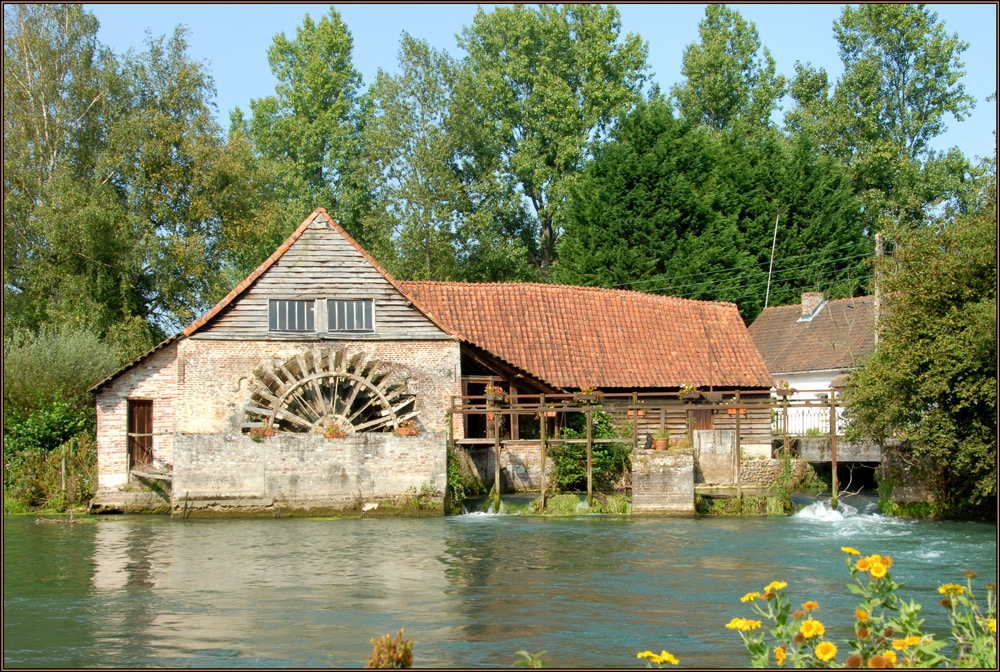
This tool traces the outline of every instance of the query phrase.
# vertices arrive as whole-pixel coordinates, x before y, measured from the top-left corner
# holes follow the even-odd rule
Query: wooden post
[[[61,490],[65,500],[66,486],[66,447],[64,443],[61,450]]]
[[[735,430],[735,437],[736,463],[735,476],[737,487],[737,491],[738,503],[741,503],[741,461],[742,457],[741,450],[741,426],[739,402],[740,402],[740,391],[737,390],[735,396],[736,405]]]
[[[494,441],[495,479],[494,488],[496,500],[499,503],[501,491],[500,462],[500,453],[501,449],[499,427],[499,414],[495,408],[493,415],[494,431]],[[496,513],[500,513],[500,507],[498,503],[496,509]]]
[[[512,413],[510,425],[511,429],[511,440],[519,440],[519,428],[518,415]],[[512,381],[510,385],[510,404],[513,408],[517,406],[517,390],[516,386]]]
[[[783,452],[786,453],[790,452],[788,426],[788,397],[787,395],[782,398],[783,428]]]
[[[540,429],[541,467],[541,473],[540,477],[541,483],[541,508],[543,512],[546,505],[546,475],[545,471],[547,446],[546,436],[547,432],[547,419],[544,409],[544,393],[540,397]]]
[[[591,505],[593,493],[592,488],[592,452],[593,434],[592,411],[588,409],[586,413],[587,433],[587,500],[588,506]]]
[[[836,423],[836,405],[835,400],[836,392],[831,389],[830,404],[830,430],[831,448],[832,470],[832,494],[831,507],[835,510],[837,507],[838,492],[839,486],[837,475],[837,446]]]

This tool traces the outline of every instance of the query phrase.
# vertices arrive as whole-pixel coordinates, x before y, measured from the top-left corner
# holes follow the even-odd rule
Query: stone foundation
[[[755,487],[768,491],[780,478],[782,471],[782,459],[752,459],[740,461],[740,482],[745,487]],[[809,464],[802,460],[793,460],[791,464],[792,468],[792,480],[788,487],[793,488],[804,481],[808,474]]]
[[[695,514],[694,477],[694,453],[689,450],[670,450],[666,451],[638,450],[632,453],[633,472],[632,477],[633,496],[632,501],[632,515],[653,514]]]
[[[386,433],[364,433],[341,439],[331,439],[309,434],[281,434],[256,442],[244,435],[191,434],[177,433],[174,444],[175,458],[171,501],[174,514],[189,515],[207,512],[258,515],[267,515],[267,510],[286,514],[297,512],[375,511],[378,507],[406,505],[421,496],[421,504],[435,508],[441,514],[446,481],[446,445],[444,434],[426,433],[411,437],[401,437]]]

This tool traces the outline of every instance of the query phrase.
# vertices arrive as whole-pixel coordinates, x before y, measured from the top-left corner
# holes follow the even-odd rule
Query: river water
[[[517,650],[546,651],[545,659],[556,667],[637,667],[636,651],[668,649],[685,667],[743,667],[749,663],[738,634],[723,627],[732,617],[751,615],[738,598],[774,580],[787,581],[792,603],[812,599],[821,603],[817,615],[834,641],[851,633],[853,603],[843,585],[849,580],[840,546],[893,556],[893,577],[907,583],[901,594],[924,605],[925,628],[943,637],[948,627],[935,588],[943,582],[963,583],[962,570],[977,571],[976,585],[996,580],[997,530],[995,524],[897,520],[864,511],[872,506],[860,501],[861,512],[813,504],[790,518],[641,518],[590,516],[558,519],[480,513],[446,518],[365,520],[174,520],[155,516],[90,518],[81,524],[35,524],[31,518],[5,518],[3,536],[4,664],[14,667],[363,667],[372,648],[369,639],[403,627],[413,640],[414,666],[483,667],[510,666]]]

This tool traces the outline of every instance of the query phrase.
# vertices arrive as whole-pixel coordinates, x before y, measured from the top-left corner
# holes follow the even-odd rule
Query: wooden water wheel
[[[254,371],[256,380],[245,413],[244,430],[262,426],[265,422],[275,430],[304,433],[324,433],[329,426],[335,423],[348,435],[361,432],[394,431],[400,422],[416,416],[413,395],[406,394],[407,383],[396,367],[379,360],[369,360],[363,352],[347,357],[344,349],[334,351],[328,348],[314,348],[275,365],[269,370],[264,368]]]

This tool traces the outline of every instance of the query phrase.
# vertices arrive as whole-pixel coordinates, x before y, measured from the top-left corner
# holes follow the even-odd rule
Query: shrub
[[[68,327],[61,329],[46,328],[36,334],[15,329],[4,337],[3,395],[5,428],[9,417],[23,419],[58,402],[63,402],[74,408],[88,407],[93,402],[86,390],[114,371],[119,363],[113,347],[104,343],[92,332]]]
[[[587,475],[586,445],[582,443],[557,443],[552,444],[551,453],[554,465],[553,478],[557,487],[563,490],[585,487]],[[600,489],[610,489],[615,481],[626,471],[631,470],[631,446],[626,443],[594,443],[592,450],[592,463],[594,484]],[[593,438],[614,438],[630,433],[630,429],[624,427],[619,430],[614,426],[613,418],[610,414],[598,411],[593,413]],[[575,439],[586,439],[586,414],[572,414],[568,426],[561,431],[560,438]]]
[[[412,666],[412,639],[403,640],[404,629],[400,628],[398,635],[394,638],[388,633],[380,638],[370,640],[373,645],[373,650],[368,660],[367,668],[394,669],[406,669]]]

